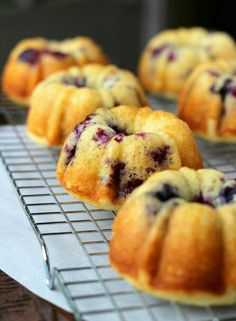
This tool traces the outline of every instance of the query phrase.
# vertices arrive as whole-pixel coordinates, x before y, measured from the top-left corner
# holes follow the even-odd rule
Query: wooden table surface
[[[74,317],[69,313],[36,296],[0,270],[0,321],[75,321]]]

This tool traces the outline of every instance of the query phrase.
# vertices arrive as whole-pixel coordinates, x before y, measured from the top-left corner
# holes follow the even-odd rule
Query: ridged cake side
[[[195,171],[187,168],[183,168],[178,171],[166,171],[154,174],[140,187],[135,190],[127,200],[118,213],[113,225],[113,232],[110,244],[110,260],[113,267],[126,279],[139,288],[154,295],[179,302],[198,305],[211,305],[232,304],[236,302],[236,257],[235,253],[236,241],[236,181],[227,181],[222,173],[208,169]]]

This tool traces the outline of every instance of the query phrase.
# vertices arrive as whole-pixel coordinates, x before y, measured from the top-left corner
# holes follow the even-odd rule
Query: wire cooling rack
[[[25,119],[26,111],[8,102],[4,97],[0,97],[0,121],[5,124],[0,127],[0,155],[7,171],[15,187],[16,191],[31,225],[40,243],[44,263],[47,275],[47,283],[52,290],[56,283],[64,294],[72,310],[77,321],[196,321],[236,321],[236,307],[200,308],[182,305],[149,296],[136,290],[117,275],[109,265],[108,256],[108,244],[111,233],[111,227],[114,217],[114,213],[108,211],[98,210],[71,197],[59,186],[55,176],[55,170],[59,152],[54,149],[44,148],[34,144],[27,136],[25,126],[21,124]],[[236,145],[212,144],[199,140],[199,145],[204,157],[205,166],[223,170],[231,179],[236,177]],[[150,103],[157,108],[158,102],[156,98],[150,97]],[[167,110],[173,110],[174,104],[165,104]]]

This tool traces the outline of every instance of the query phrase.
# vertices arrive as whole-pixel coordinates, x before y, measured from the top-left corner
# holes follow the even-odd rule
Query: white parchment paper
[[[71,311],[63,295],[57,290],[49,290],[46,284],[46,277],[40,250],[39,244],[30,225],[10,180],[0,159],[0,269],[27,288],[32,292],[46,300],[68,311]]]

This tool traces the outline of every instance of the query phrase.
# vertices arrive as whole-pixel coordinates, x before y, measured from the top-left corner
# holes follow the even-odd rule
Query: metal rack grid
[[[26,112],[13,105],[1,97],[0,104],[0,114],[9,125],[0,126],[0,156],[11,179],[28,218],[40,243],[47,276],[47,282],[50,288],[58,286],[64,294],[75,316],[77,321],[122,321],[210,321],[236,321],[236,307],[199,308],[186,306],[158,299],[139,292],[119,277],[110,267],[108,259],[108,244],[111,233],[111,226],[115,213],[96,209],[88,205],[75,200],[62,189],[55,178],[55,169],[59,152],[55,149],[44,148],[34,144],[28,137],[24,125],[18,125],[25,118]],[[204,157],[205,165],[224,171],[229,177],[236,177],[236,145],[212,144],[199,140],[199,145]],[[157,107],[156,98],[150,98],[151,105]],[[168,104],[165,109],[172,110],[174,104]]]

